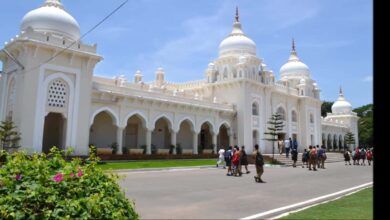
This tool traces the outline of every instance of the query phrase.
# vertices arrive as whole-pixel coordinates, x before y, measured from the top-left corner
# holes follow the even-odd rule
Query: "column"
[[[175,146],[175,148],[173,150],[173,154],[176,154],[176,143],[177,137],[176,139],[177,134],[178,133],[172,130],[171,133],[171,144]]]
[[[118,145],[118,149],[117,154],[121,155],[122,153],[123,138],[123,134],[124,128],[120,127],[118,127],[117,130],[117,140],[116,140]]]
[[[217,154],[217,134],[213,133],[212,136],[212,141],[214,153]]]
[[[193,132],[193,154],[198,154],[198,137],[199,133],[195,132]]]
[[[234,146],[234,132],[232,131],[228,131],[229,140],[229,144],[230,146]]]
[[[146,154],[149,155],[151,154],[151,150],[152,134],[152,130],[147,129],[146,134]]]

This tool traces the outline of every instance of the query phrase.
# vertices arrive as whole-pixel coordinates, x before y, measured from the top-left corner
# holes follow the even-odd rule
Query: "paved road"
[[[248,167],[252,172],[241,177],[226,177],[226,170],[219,168],[167,171],[130,172],[120,173],[125,176],[120,182],[121,187],[126,189],[126,196],[135,201],[136,209],[143,219],[235,219],[242,218],[277,208],[308,200],[373,181],[373,171],[372,166],[346,166],[342,163],[325,164],[326,169],[317,171],[309,171],[305,168],[279,167],[273,167],[265,168],[263,179],[267,183],[255,183],[253,176],[255,171],[253,166]]]

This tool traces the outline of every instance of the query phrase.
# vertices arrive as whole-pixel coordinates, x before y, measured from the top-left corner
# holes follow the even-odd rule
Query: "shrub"
[[[123,150],[123,154],[126,154],[124,155],[129,154],[129,148],[127,147],[123,147],[122,150]]]
[[[143,154],[146,154],[146,145],[142,145],[141,148],[142,150],[143,148]]]
[[[176,149],[176,153],[179,155],[183,154],[182,153],[182,149],[180,144],[177,144]]]
[[[157,149],[156,145],[152,144],[151,147],[151,153],[153,154],[157,154]]]
[[[113,143],[109,146],[112,150],[112,154],[116,154],[118,150],[118,146],[120,146],[115,142]]]
[[[116,181],[119,176],[112,174],[106,174],[97,167],[98,159],[94,153],[90,153],[90,157],[84,166],[79,158],[73,158],[71,162],[66,162],[62,155],[63,151],[61,151],[56,148],[52,148],[49,154],[35,154],[28,156],[24,151],[9,154],[4,151],[0,151],[0,158],[4,156],[6,157],[4,164],[0,166],[0,216],[5,219],[138,219],[139,217],[135,211],[133,202],[129,202],[121,190]],[[69,154],[70,150],[65,153]]]
[[[169,154],[173,154],[175,147],[175,145],[170,145]]]

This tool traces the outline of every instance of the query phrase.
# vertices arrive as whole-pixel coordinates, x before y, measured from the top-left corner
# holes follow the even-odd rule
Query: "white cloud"
[[[371,75],[367,76],[363,79],[363,81],[368,82],[372,82],[373,80],[373,76]]]

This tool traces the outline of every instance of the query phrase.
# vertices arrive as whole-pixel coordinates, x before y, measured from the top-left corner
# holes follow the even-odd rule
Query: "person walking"
[[[306,164],[306,168],[308,168],[308,152],[306,148],[305,148],[303,153],[302,154],[302,167],[303,169],[305,164]]]
[[[219,156],[217,162],[216,167],[219,167],[220,164],[225,162],[224,155],[225,151],[222,147],[218,152]],[[223,170],[224,169],[226,168],[225,163],[223,166]]]
[[[255,181],[260,183],[264,183],[264,182],[261,177],[262,176],[264,172],[264,167],[263,169],[264,163],[264,159],[259,149],[259,146],[256,144],[254,147],[255,150],[254,150],[253,154],[255,158],[255,162],[256,170],[257,175],[255,176],[254,177]]]
[[[278,147],[280,155],[282,155],[284,146],[284,141],[280,139],[278,142]]]
[[[366,154],[367,160],[369,167],[371,164],[371,162],[373,158],[373,154],[371,150],[369,149],[368,149]]]
[[[310,144],[309,149],[309,170],[312,170],[311,166],[313,166],[313,170],[316,171],[317,171],[316,167],[317,163],[317,151],[315,146],[311,146]]]
[[[291,154],[293,162],[293,167],[296,167],[296,164],[298,156],[298,151],[294,148],[292,148]]]
[[[292,143],[293,148],[297,150],[298,153],[298,143],[296,139],[297,138],[295,138]]]
[[[225,175],[229,176],[232,176],[233,172],[232,174],[232,165],[231,161],[232,157],[232,146],[228,146],[230,147],[225,151],[224,156],[224,160],[225,158],[226,166],[228,167],[227,174]]]
[[[290,146],[290,140],[286,139],[284,143],[285,147],[286,154],[286,158],[289,158]]]
[[[241,168],[240,157],[241,157],[240,155],[240,151],[238,147],[239,146],[235,146],[233,155],[232,160],[232,164],[234,168],[233,167],[234,173],[233,171],[235,177],[236,176],[242,176]]]
[[[325,169],[324,165],[326,158],[327,160],[326,150],[324,145],[323,144],[319,150],[320,150],[319,156],[320,154],[320,158],[317,159],[320,160],[319,167],[317,168],[320,168]]]
[[[351,157],[350,152],[347,150],[345,150],[344,155],[345,164],[346,166],[348,162],[349,164],[350,165],[351,165],[351,161],[350,163]]]
[[[251,172],[248,169],[248,162],[247,155],[245,149],[244,145],[243,147],[242,145],[240,155],[241,155],[240,162],[241,162],[241,166],[244,166],[246,171],[246,174],[248,174]]]

